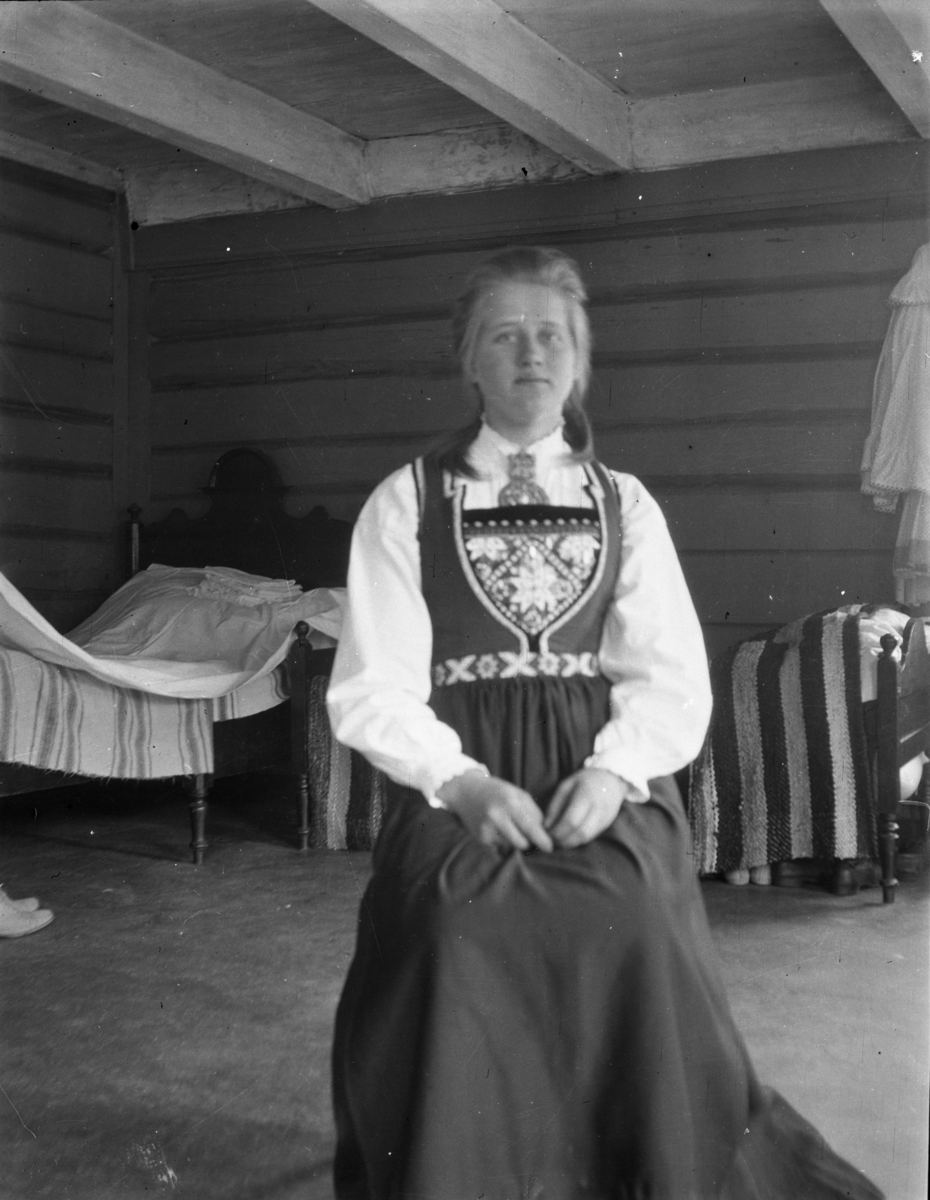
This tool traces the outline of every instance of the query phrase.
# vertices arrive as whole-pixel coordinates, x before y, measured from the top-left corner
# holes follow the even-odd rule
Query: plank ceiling
[[[126,193],[131,219],[143,226],[214,215],[315,205],[345,209],[392,196],[452,192],[680,166],[713,160],[930,138],[930,5],[924,0],[312,0],[97,0],[93,2],[0,2],[0,156]]]

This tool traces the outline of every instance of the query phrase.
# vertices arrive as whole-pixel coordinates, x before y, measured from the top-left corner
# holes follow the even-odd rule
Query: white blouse
[[[360,514],[353,536],[345,617],[327,698],[336,739],[359,751],[396,782],[420,790],[433,805],[441,806],[435,793],[447,780],[481,764],[463,754],[459,736],[430,709],[432,629],[421,587],[418,501],[412,467],[408,466],[389,476],[372,494]],[[621,503],[623,543],[620,568],[599,651],[599,667],[611,682],[611,718],[598,734],[586,766],[607,769],[623,778],[634,790],[629,799],[646,800],[648,779],[676,772],[694,758],[701,748],[710,717],[711,695],[702,633],[661,510],[640,482],[630,475],[613,473]],[[560,429],[528,448],[536,459],[536,479],[554,506],[591,507],[584,469],[571,460]],[[519,450],[485,424],[468,453],[481,478],[464,480],[464,509],[496,507],[498,490],[508,481],[507,456]]]

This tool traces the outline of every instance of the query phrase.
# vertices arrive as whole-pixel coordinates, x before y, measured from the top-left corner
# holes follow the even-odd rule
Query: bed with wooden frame
[[[930,658],[922,622],[913,618],[907,625],[901,639],[901,655],[897,656],[898,640],[892,633],[881,637],[882,652],[877,665],[877,697],[863,706],[863,719],[873,759],[873,801],[877,819],[883,902],[892,904],[898,883],[896,873],[901,768],[920,754],[930,755]],[[916,803],[926,804],[930,787],[926,767]]]
[[[137,506],[130,510],[132,574],[153,562],[175,567],[232,567],[251,574],[295,580],[304,590],[344,586],[352,525],[332,518],[320,507],[301,517],[290,516],[282,507],[286,489],[273,463],[259,452],[243,447],[220,456],[204,489],[211,502],[207,514],[191,519],[179,508],[162,520],[145,526]],[[193,862],[200,865],[207,847],[205,832],[208,795],[214,779],[256,771],[287,773],[294,778],[299,846],[306,850],[311,839],[310,788],[312,748],[307,697],[313,692],[313,677],[329,675],[334,650],[312,648],[308,624],[299,621],[285,665],[292,699],[249,716],[213,722],[212,730],[214,771],[189,777]],[[88,782],[87,778],[6,761],[0,764],[0,797]]]
[[[908,867],[919,871],[925,858],[927,816],[930,811],[930,768],[921,768],[920,755],[930,755],[930,660],[924,623],[893,605],[855,605],[810,615],[736,643],[710,664],[715,708],[705,745],[688,773],[688,804],[696,869],[702,874],[723,874],[730,883],[768,880],[783,887],[819,882],[842,896],[879,882],[874,865],[878,861],[884,903],[894,900],[900,812],[904,804],[916,850]]]

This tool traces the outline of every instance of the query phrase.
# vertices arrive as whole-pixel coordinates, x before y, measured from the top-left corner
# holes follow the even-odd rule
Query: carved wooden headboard
[[[138,565],[141,569],[154,562],[186,567],[224,566],[274,578],[291,578],[304,588],[345,586],[352,524],[331,517],[319,506],[304,516],[292,517],[283,509],[283,499],[290,488],[283,485],[275,464],[259,451],[239,447],[223,454],[215,463],[204,491],[211,497],[211,507],[204,516],[192,519],[178,507],[162,520],[138,527]]]

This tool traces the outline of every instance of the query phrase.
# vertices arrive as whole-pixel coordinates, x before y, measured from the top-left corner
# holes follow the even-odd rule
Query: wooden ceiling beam
[[[0,131],[0,157],[110,191],[120,193],[124,191],[125,183],[122,173],[114,169],[97,163],[64,150],[10,133]]]
[[[631,157],[628,103],[625,98],[560,53],[555,47],[518,22],[492,0],[460,0],[447,4],[429,0],[308,0],[317,7],[452,88],[549,149],[593,174],[629,170]]]
[[[303,206],[307,203],[294,195],[268,185],[260,180],[233,173],[213,163],[203,160],[196,167],[187,162],[166,168],[161,166],[129,167],[125,172],[126,197],[130,216],[139,226],[159,225],[220,216],[279,211]]]
[[[632,105],[634,169],[648,171],[734,158],[901,141],[913,136],[913,130],[884,93],[874,87],[868,76],[838,76],[815,79],[783,81],[635,101]]]
[[[376,139],[366,143],[364,161],[373,199],[457,192],[586,178],[585,172],[508,126],[501,125],[427,135]],[[187,161],[173,166],[128,167],[125,172],[125,186],[131,216],[141,227],[224,215],[276,211],[300,206],[301,200],[256,180],[232,173],[202,159],[196,166]]]
[[[471,191],[479,189],[561,181],[588,177],[585,171],[508,125],[500,125],[417,136],[374,139],[366,144],[365,158],[373,195],[377,198]]]
[[[930,138],[930,9],[923,0],[820,0],[821,5],[867,64],[923,138]]]
[[[49,0],[42,3],[0,4],[0,80],[186,150],[294,195],[335,208],[365,203],[370,198],[363,159],[363,143],[329,124],[302,113],[269,96],[102,18],[97,12],[106,6]]]

